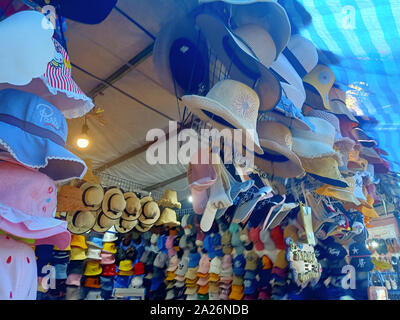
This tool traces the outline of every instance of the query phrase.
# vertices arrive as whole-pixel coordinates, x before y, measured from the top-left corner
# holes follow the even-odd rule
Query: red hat
[[[276,228],[271,229],[270,236],[271,238],[274,242],[277,249],[281,250],[285,250],[286,248],[286,246],[284,240],[283,231],[281,227],[280,226],[274,227]]]
[[[136,275],[140,275],[144,274],[145,264],[143,262],[139,262],[134,265],[134,274]]]
[[[108,265],[103,265],[103,271],[101,275],[104,276],[113,276],[117,275],[116,268],[116,264],[110,264]]]

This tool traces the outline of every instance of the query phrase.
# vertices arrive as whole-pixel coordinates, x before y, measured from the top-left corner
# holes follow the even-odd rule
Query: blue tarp
[[[338,59],[337,63],[330,66],[336,77],[336,82],[348,95],[347,105],[359,116],[375,117],[379,124],[363,126],[367,133],[378,141],[378,146],[388,152],[389,156],[383,158],[388,160],[393,171],[400,172],[400,8],[400,0],[298,0],[312,17],[312,21],[307,27],[299,29],[299,33],[313,42],[322,52],[320,57],[323,62],[325,51],[331,51]],[[290,10],[289,14],[292,21],[301,21],[300,11]]]

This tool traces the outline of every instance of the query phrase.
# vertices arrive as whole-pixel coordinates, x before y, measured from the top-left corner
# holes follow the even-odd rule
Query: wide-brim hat
[[[313,103],[310,104],[311,107],[319,109],[320,108],[327,110],[331,110],[329,97],[329,93],[333,85],[335,80],[335,76],[333,72],[329,67],[319,64],[303,78],[304,85],[306,90],[307,97],[306,98],[306,102],[310,101],[308,96],[310,92],[317,92],[322,101],[322,104],[316,105]]]
[[[95,224],[96,220],[96,212],[90,211],[78,211],[74,212],[68,212],[66,218],[67,223],[68,221],[68,229],[71,233],[76,234],[83,234],[92,229]]]
[[[6,84],[0,84],[0,90],[7,88],[12,88],[22,90],[40,97],[44,99],[61,111],[66,118],[74,118],[81,117],[91,110],[94,106],[93,101],[81,90],[72,77],[72,69],[69,56],[66,51],[57,40],[52,38],[56,52],[52,60],[48,63],[46,72],[41,76],[32,80],[30,83],[24,86],[17,86]]]
[[[358,149],[359,145],[356,145],[354,149],[349,152],[349,157],[347,165],[349,169],[354,170],[359,170],[364,171],[366,170],[368,165],[368,161],[366,159],[360,158],[359,153],[360,155],[359,147]]]
[[[141,214],[138,219],[142,225],[152,225],[157,222],[157,221],[160,217],[160,209],[157,203],[150,197],[146,197],[141,199],[142,206],[142,210]]]
[[[115,187],[112,187],[107,190],[106,190],[104,194],[104,198],[102,202],[102,210],[106,216],[107,216],[111,219],[117,219],[121,217],[123,211],[126,207],[126,202],[124,196],[122,192],[119,188]]]
[[[114,225],[115,228],[118,233],[124,234],[129,232],[137,225],[138,221],[139,220],[126,220],[121,217],[122,218],[117,219]]]
[[[160,217],[156,223],[155,225],[158,226],[162,225],[170,227],[175,227],[180,225],[180,223],[177,219],[177,215],[175,211],[175,210],[169,208],[165,208],[162,212]]]
[[[340,161],[338,154],[334,149],[335,128],[327,121],[323,119],[314,117],[306,117],[315,127],[315,131],[300,130],[295,128],[291,129],[293,141],[292,149],[300,158],[313,158],[332,157],[339,161]]]
[[[345,188],[336,187],[325,184],[321,187],[315,190],[316,193],[322,195],[329,197],[331,197],[344,202],[348,202],[352,203],[356,205],[361,205],[361,202],[356,198],[354,194],[355,186],[355,181],[353,177],[348,177],[344,179],[346,180],[349,187]]]
[[[331,112],[335,114],[340,117],[346,117],[348,121],[354,122],[352,123],[356,126],[357,126],[359,122],[348,108],[347,109],[346,102],[346,93],[342,90],[336,87],[332,87],[329,93],[330,107],[332,108],[327,112]]]
[[[299,176],[305,173],[304,172],[300,160],[296,154],[292,150],[292,136],[290,130],[282,124],[275,122],[260,122],[258,126],[258,131],[260,144],[263,149],[264,154],[260,155],[254,154],[254,164],[266,173],[286,178]]]
[[[140,215],[141,211],[141,205],[140,200],[135,193],[131,192],[127,192],[123,194],[126,202],[126,207],[122,213],[121,217],[125,220],[133,221],[138,219]]]
[[[195,27],[195,18],[186,16],[178,20],[172,19],[169,23],[162,27],[160,32],[156,38],[153,49],[153,59],[155,68],[161,85],[172,94],[180,97],[185,94],[196,93],[203,87],[207,90],[209,83],[209,55],[206,41],[201,33]]]
[[[348,187],[347,181],[343,177],[340,172],[338,168],[338,162],[333,158],[328,157],[326,158],[321,158],[309,159],[301,158],[301,162],[304,169],[309,174],[316,179],[326,184],[339,187],[344,188]]]
[[[361,128],[357,127],[352,130],[352,133],[357,142],[361,144],[364,147],[375,147],[377,144],[377,142],[372,138],[367,135]]]
[[[255,91],[243,83],[233,80],[220,80],[207,94],[207,96],[191,95],[183,96],[182,101],[189,110],[199,118],[207,122],[211,122],[215,127],[222,130],[226,128],[231,129],[241,129],[243,132],[242,143],[254,143],[254,150],[258,153],[262,153],[257,134],[256,127],[259,104],[259,99]]]
[[[92,210],[96,210],[100,208],[101,205],[104,198],[104,192],[103,188],[100,184],[96,184],[91,182],[84,182],[80,187],[82,194],[81,198],[84,205]]]
[[[360,151],[360,157],[361,157],[367,160],[369,164],[379,164],[382,162],[382,158],[379,155],[375,150],[374,148],[362,147]]]
[[[98,209],[96,213],[96,220],[94,225],[92,229],[93,229],[93,231],[101,233],[105,232],[111,228],[115,223],[117,219],[111,219],[100,209]]]
[[[158,205],[161,206],[169,208],[176,208],[180,209],[181,208],[181,204],[178,200],[177,196],[177,192],[174,190],[165,190],[162,198],[158,201]]]
[[[66,148],[67,128],[66,120],[59,110],[53,105],[44,99],[36,95],[16,89],[6,89],[0,91],[0,99],[2,102],[0,108],[0,130],[2,133],[0,141],[0,147],[10,153],[10,155],[20,163],[28,167],[36,169],[45,174],[57,182],[64,182],[75,178],[79,179],[83,177],[87,170],[85,162],[72,153]],[[32,126],[36,128],[32,131]]]
[[[154,225],[143,225],[140,221],[136,224],[135,229],[138,231],[142,233],[149,231],[153,226]]]
[[[260,78],[267,83],[271,83],[271,88],[275,89],[272,100],[276,101],[280,94],[280,86],[278,80],[270,69],[271,64],[278,56],[276,45],[270,33],[260,25],[253,22],[241,25],[233,31],[228,28],[220,18],[210,14],[203,13],[196,16],[196,22],[207,39],[209,44],[216,56],[226,68],[230,68],[230,75],[232,79],[236,79],[248,85],[252,85],[256,79]]]

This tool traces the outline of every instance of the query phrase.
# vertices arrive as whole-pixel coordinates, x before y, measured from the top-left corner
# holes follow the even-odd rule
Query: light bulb
[[[80,148],[84,148],[88,147],[89,143],[89,140],[87,135],[81,135],[77,140],[77,146]]]
[[[192,202],[193,201],[192,196],[189,196],[188,199],[189,202]]]

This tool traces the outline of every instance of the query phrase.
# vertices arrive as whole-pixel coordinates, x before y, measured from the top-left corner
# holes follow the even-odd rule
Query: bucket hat
[[[160,84],[172,94],[181,97],[185,94],[196,93],[203,88],[207,89],[209,80],[209,55],[206,40],[202,34],[195,28],[195,19],[191,16],[186,16],[179,19],[174,19],[170,22],[162,27],[155,41],[153,49],[153,60]]]
[[[61,113],[50,103],[38,96],[18,90],[12,89],[0,90],[0,98],[2,102],[0,109],[0,130],[3,132],[0,141],[0,145],[12,155],[17,161],[26,166],[37,169],[57,182],[63,182],[75,178],[82,178],[86,171],[86,164],[80,159],[65,148],[67,133],[67,124],[65,119]],[[30,145],[29,151],[25,148],[26,144]]]
[[[71,247],[70,259],[71,261],[80,260],[85,260],[87,258],[86,251],[86,250],[79,247]]]
[[[116,268],[116,264],[105,264],[107,265],[103,265],[103,270],[101,275],[107,277],[115,276],[117,275]]]
[[[248,86],[240,82],[233,80],[228,79],[217,82],[205,96],[193,95],[186,95],[182,97],[182,101],[190,111],[202,120],[210,122],[218,129],[242,129],[243,133],[242,141],[248,141],[254,144],[254,150],[258,153],[262,153],[257,134],[256,127],[258,112],[260,104],[259,98],[256,92]]]
[[[260,122],[257,129],[261,146],[264,152],[262,155],[255,154],[254,164],[265,172],[276,176],[280,176],[285,178],[292,177],[296,177],[305,174],[299,158],[292,150],[292,135],[290,130],[280,123],[267,121],[265,122]]]
[[[104,265],[114,264],[115,263],[115,259],[113,254],[111,253],[105,252],[101,252],[100,257],[101,255],[101,264]]]
[[[114,226],[111,227],[111,228],[104,233],[102,241],[103,243],[108,242],[114,242],[118,240],[117,232]]]
[[[71,236],[67,229],[67,222],[55,218],[56,209],[57,189],[55,182],[46,175],[33,169],[12,163],[6,162],[0,162],[0,178],[1,182],[0,189],[0,229],[15,236],[27,239],[34,239],[36,245],[43,244],[50,244],[55,245],[62,250],[68,247],[70,242]],[[12,192],[12,190],[18,190],[18,192]]]
[[[165,190],[163,195],[162,198],[158,201],[158,205],[167,208],[174,208],[181,209],[181,204],[178,200],[177,193],[175,190],[171,190],[167,189],[169,190]]]
[[[346,117],[348,121],[353,122],[353,126],[357,126],[359,122],[348,108],[347,109],[346,102],[346,94],[344,91],[337,87],[333,86],[329,92],[329,97],[331,110],[330,108],[329,112],[336,114],[339,118],[344,117]]]
[[[140,200],[135,193],[131,192],[127,192],[123,194],[126,202],[126,206],[122,213],[122,219],[130,221],[134,221],[138,219],[140,214],[141,208]]]
[[[90,208],[91,211],[94,211],[100,208],[103,200],[104,198],[104,192],[103,188],[100,184],[96,184],[91,182],[84,182],[80,187],[81,193],[82,191],[82,196],[81,198],[83,203],[86,207]]]
[[[85,236],[81,235],[77,235],[73,234],[72,236],[71,234],[71,239],[70,246],[73,247],[79,247],[83,249],[87,249],[88,248],[86,243],[86,239]],[[71,249],[72,251],[72,248]]]
[[[101,237],[97,235],[92,235],[88,238],[87,243],[87,244],[91,246],[96,248],[101,249],[103,248],[103,242]]]
[[[139,218],[140,223],[142,223],[145,227],[147,226],[151,226],[157,222],[160,217],[160,209],[157,203],[149,196],[148,196],[141,199],[142,211],[142,212]]]
[[[96,276],[101,274],[102,272],[102,268],[99,262],[91,260],[86,263],[84,274],[86,276]]]
[[[76,234],[77,235],[85,233],[91,229],[94,226],[96,218],[96,213],[92,211],[77,211],[75,212],[68,212],[66,218],[67,223],[68,221],[68,229],[72,234]]]
[[[132,262],[131,260],[122,260],[124,261],[120,261],[118,269],[118,275],[123,276],[130,276],[134,274],[134,272]]]
[[[29,84],[22,86],[4,85],[0,85],[0,89],[9,88],[19,89],[31,94],[36,95],[47,101],[58,109],[67,118],[74,118],[81,117],[92,109],[94,105],[91,99],[87,97],[72,78],[72,70],[69,56],[66,51],[58,41],[52,38],[55,51],[54,55],[48,63],[44,74],[39,77],[35,77]]]
[[[91,277],[86,276],[88,277],[85,277],[83,286],[87,288],[91,288],[100,289],[101,287],[100,277],[95,277],[89,276]],[[89,291],[88,296],[90,292],[91,291]]]
[[[155,225],[157,226],[161,226],[161,225],[165,226],[172,227],[180,226],[180,222],[177,219],[177,215],[175,211],[175,210],[168,208],[164,208],[164,209],[161,214],[160,217]]]
[[[101,260],[101,255],[100,257],[101,251],[102,250],[94,247],[89,246],[88,250],[87,251],[87,259],[96,260]]]
[[[309,104],[309,91],[317,93],[320,98],[320,103],[317,104],[311,103],[310,106],[317,109],[327,110],[331,110],[329,97],[329,93],[335,81],[335,76],[332,70],[328,67],[321,64],[318,64],[314,69],[303,78],[304,85],[307,91],[308,88],[306,103]]]
[[[74,273],[70,273],[67,278],[66,281],[66,285],[81,286],[81,284],[82,274]]]
[[[123,211],[126,207],[126,203],[125,198],[122,192],[119,188],[115,187],[111,187],[105,191],[104,198],[102,202],[102,210],[107,217],[111,219],[117,219],[121,217]]]
[[[117,249],[115,243],[111,242],[106,242],[108,243],[104,243],[103,252],[115,254],[117,251]]]

